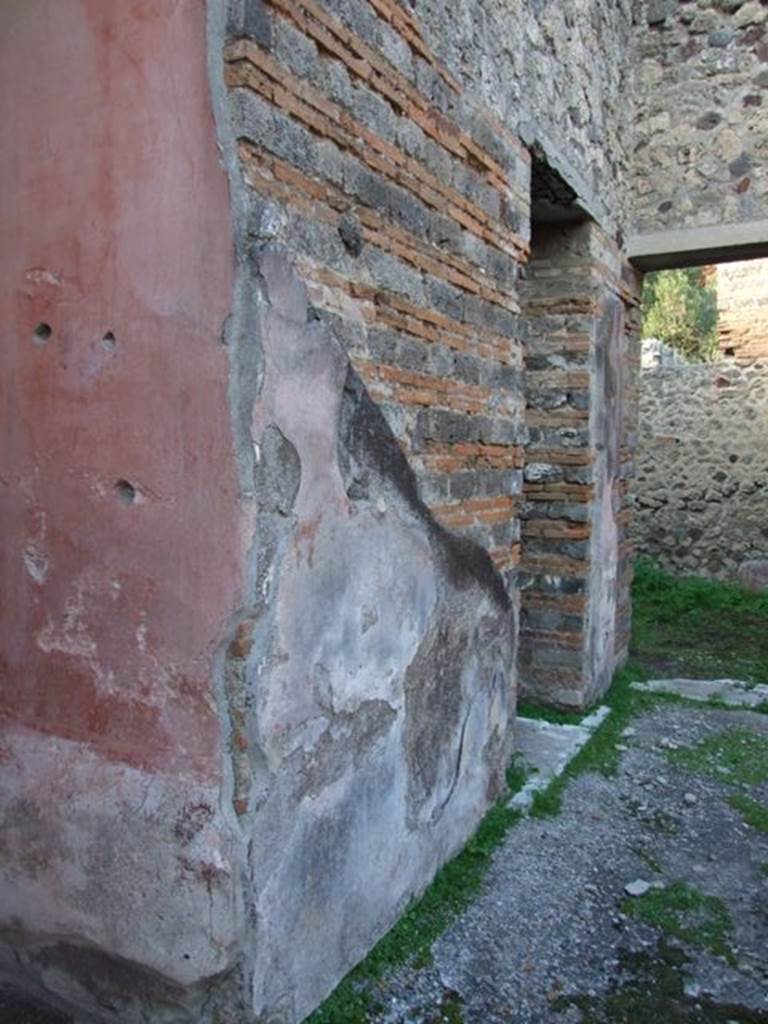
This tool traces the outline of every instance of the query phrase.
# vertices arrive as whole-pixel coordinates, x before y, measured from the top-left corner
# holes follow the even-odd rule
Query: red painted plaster
[[[0,344],[3,438],[0,447],[0,497],[2,520],[0,639],[0,713],[19,725],[86,744],[103,758],[154,771],[218,774],[220,745],[211,681],[211,656],[239,596],[236,483],[227,397],[227,361],[220,334],[231,299],[232,238],[226,177],[219,163],[205,64],[205,4],[198,0],[26,0],[0,6],[0,106],[4,134],[0,159]],[[40,322],[52,328],[47,342],[34,338]],[[131,482],[137,500],[127,504],[121,481]]]

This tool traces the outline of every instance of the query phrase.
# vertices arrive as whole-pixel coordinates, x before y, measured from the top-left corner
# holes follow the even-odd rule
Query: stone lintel
[[[714,225],[684,229],[673,229],[632,236],[627,239],[627,254],[634,266],[644,272],[656,270],[734,261],[768,256],[768,219],[750,222]]]

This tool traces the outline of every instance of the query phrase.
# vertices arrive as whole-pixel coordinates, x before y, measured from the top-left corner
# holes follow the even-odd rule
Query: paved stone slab
[[[606,706],[600,706],[578,725],[556,724],[540,720],[518,717],[515,724],[515,747],[530,773],[525,785],[510,801],[509,806],[521,810],[528,810],[536,792],[545,789],[553,779],[563,771],[569,762],[583,746],[597,727],[609,713],[610,709]]]
[[[768,685],[762,684],[752,685],[733,679],[705,680],[679,678],[652,680],[645,682],[632,682],[632,688],[644,692],[678,695],[690,699],[700,701],[718,700],[735,707],[756,707],[768,700]]]

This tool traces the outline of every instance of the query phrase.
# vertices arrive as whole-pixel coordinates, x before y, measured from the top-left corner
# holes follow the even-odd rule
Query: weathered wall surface
[[[462,93],[403,9],[356,4],[339,10],[282,2],[231,11],[226,76],[229,96],[220,118],[233,137],[231,173],[242,202],[244,309],[263,308],[255,323],[231,335],[244,363],[256,358],[253,403],[242,415],[243,452],[257,447],[258,461],[241,467],[255,483],[258,510],[253,603],[229,682],[242,740],[235,804],[250,844],[253,1011],[270,1019],[300,1020],[369,949],[445,859],[459,848],[501,788],[509,749],[517,602],[512,585],[519,552],[517,509],[522,482],[523,394],[517,267],[526,250],[529,158],[517,139],[500,129],[476,138],[483,123],[467,107],[456,121],[448,98]]]
[[[768,171],[765,163],[768,150],[768,8],[758,0],[694,3],[689,0],[653,0],[648,5],[647,30],[640,34],[636,118],[632,163],[635,203],[633,232],[639,233],[768,219]]]
[[[636,318],[637,292],[631,273],[624,271],[618,251],[593,224],[539,226],[535,231],[523,299],[528,325],[526,352],[528,441],[524,484],[520,685],[525,695],[549,704],[584,707],[608,687],[615,666],[625,658],[629,624],[628,591],[629,557],[625,537],[628,515],[626,506],[632,402],[631,331]]]
[[[673,573],[694,573],[735,580],[737,567],[743,560],[768,556],[768,362],[757,361],[750,365],[738,365],[731,362],[689,365],[642,371],[640,390],[640,411],[637,473],[632,490],[634,513],[632,533],[639,554],[651,557]]]
[[[281,250],[268,248],[251,267],[259,282],[251,296],[262,306],[256,327],[234,344],[259,345],[264,377],[247,426],[259,453],[253,472],[259,549],[254,551],[251,602],[228,656],[227,679],[237,763],[233,801],[248,848],[246,961],[256,1019],[299,1021],[365,953],[447,857],[458,850],[503,786],[514,692],[513,670],[514,608],[486,551],[443,531],[419,497],[415,479],[382,413],[376,408],[337,337],[325,322],[310,316],[303,285]]]
[[[513,12],[505,11],[508,53],[498,54],[496,17],[423,5],[415,13],[389,0],[360,3],[273,0],[231,6],[225,55],[229,106],[220,115],[233,134],[232,183],[242,194],[244,288],[269,305],[260,328],[264,378],[245,437],[255,440],[265,484],[278,475],[266,455],[303,468],[279,516],[265,497],[259,536],[273,538],[259,558],[253,622],[236,684],[244,732],[242,786],[235,799],[251,844],[256,947],[270,952],[254,964],[255,1011],[292,1018],[305,1012],[359,958],[470,829],[500,784],[512,684],[508,661],[515,642],[522,478],[526,424],[518,270],[529,254],[530,158],[508,121],[521,89],[512,55],[530,47]],[[572,98],[573,132],[583,139],[605,127],[618,142],[619,72],[598,60],[608,34],[620,46],[630,29],[628,9],[600,3],[580,28],[566,67],[562,47],[578,24],[542,7],[538,59],[524,71],[542,109],[559,90]],[[616,165],[593,164],[597,133],[588,151],[573,144],[573,172],[583,193],[618,189]],[[606,348],[622,333],[613,318],[599,343]],[[454,46],[456,16],[473,36]],[[611,662],[614,648],[607,642],[589,656]],[[601,620],[610,632],[617,607],[613,600]],[[604,474],[613,516],[613,468]],[[310,451],[323,472],[304,473]]]
[[[228,815],[221,810],[222,762],[221,729],[211,681],[216,649],[241,588],[226,355],[220,334],[231,303],[231,229],[226,177],[218,164],[207,85],[203,12],[199,5],[149,1],[130,4],[33,1],[0,10],[0,100],[5,141],[2,151],[0,278],[3,440],[0,450],[2,544],[0,841],[2,964],[17,977],[22,965],[50,991],[94,1008],[111,1003],[128,1021],[130,994],[172,1007],[230,966],[237,936],[238,858]]]
[[[768,259],[757,259],[718,265],[716,269],[716,278],[718,313],[718,342],[721,353],[742,362],[768,358]]]

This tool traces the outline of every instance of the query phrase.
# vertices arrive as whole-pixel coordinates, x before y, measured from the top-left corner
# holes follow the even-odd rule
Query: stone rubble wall
[[[733,357],[742,362],[768,358],[768,258],[720,264],[716,269],[716,278],[718,313],[718,340],[720,351],[724,356]]]
[[[438,53],[462,83],[507,128],[517,133],[527,146],[542,149],[551,163],[577,192],[599,224],[613,235],[616,228],[628,234],[628,208],[624,191],[631,172],[633,110],[630,98],[634,96],[638,34],[644,26],[645,0],[489,0],[456,4],[441,0],[418,0],[414,7]]]
[[[768,7],[759,0],[651,0],[648,6],[647,28],[640,36],[633,166],[635,204],[633,231],[639,233],[768,219]]]
[[[636,455],[637,473],[631,490],[634,509],[632,536],[638,555],[651,558],[672,573],[698,574],[733,581],[743,560],[768,557],[768,360],[741,365],[731,362],[689,365],[642,371],[640,390],[639,441]]]

